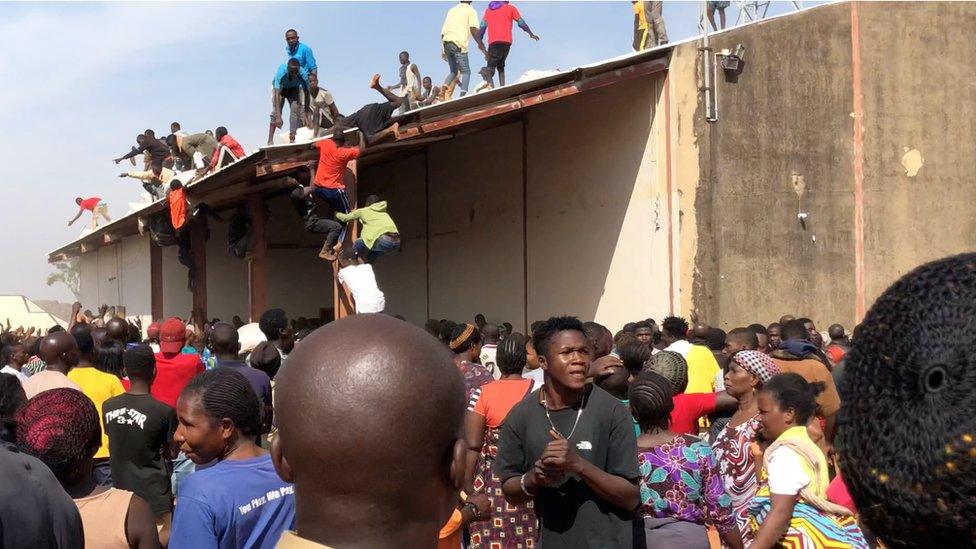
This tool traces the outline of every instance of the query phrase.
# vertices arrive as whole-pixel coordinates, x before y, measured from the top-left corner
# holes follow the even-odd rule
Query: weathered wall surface
[[[976,135],[976,50],[971,45],[971,30],[976,23],[976,4],[969,2],[866,3],[859,4],[864,113],[864,175],[865,259],[867,306],[899,277],[924,262],[976,249],[976,157],[973,152]]]
[[[517,326],[524,324],[523,206],[522,201],[522,137],[520,124],[511,124],[436,144],[428,150],[428,215],[430,242],[429,275],[430,292],[428,296],[431,317],[469,321],[479,311],[495,322],[508,321]]]
[[[661,91],[662,75],[627,81],[541,106],[528,113],[528,315],[530,322],[556,314],[571,314],[619,329],[626,321],[667,314],[669,307],[668,223],[664,155],[661,136],[663,117],[655,117],[655,109]]]
[[[247,319],[249,298],[247,262],[231,255],[228,248],[228,224],[210,219],[209,224],[210,238],[206,245],[207,263],[207,311],[209,319],[217,318],[229,322],[235,314],[243,319]],[[229,220],[232,211],[221,212],[221,218]]]
[[[854,320],[854,266],[850,7],[840,3],[714,35],[713,44],[716,51],[742,44],[746,49],[744,71],[736,83],[726,82],[720,69],[717,83],[719,121],[701,129],[704,113],[699,104],[695,127],[680,126],[679,133],[696,132],[695,145],[699,153],[698,185],[695,198],[696,235],[692,315],[713,325],[729,327],[754,322],[770,322],[785,313],[809,316],[822,323]],[[691,90],[697,79],[687,63],[682,73],[670,72],[677,85]],[[797,218],[798,212],[808,212],[805,228]],[[795,184],[804,186],[803,197],[798,197]],[[698,44],[679,46],[685,54]]]
[[[101,247],[91,253],[82,254],[79,264],[79,272],[81,288],[81,301],[85,307],[95,311],[99,305],[104,304],[112,306],[125,305],[129,316],[150,314],[149,283],[149,253],[148,240],[132,235],[113,245]]]

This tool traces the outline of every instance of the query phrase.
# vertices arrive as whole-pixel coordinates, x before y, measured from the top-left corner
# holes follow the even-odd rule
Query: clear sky
[[[277,66],[285,60],[284,30],[294,27],[316,55],[321,84],[333,93],[340,111],[347,115],[364,104],[381,100],[367,85],[372,74],[379,72],[387,85],[397,78],[399,50],[408,50],[423,74],[441,82],[448,71],[439,54],[442,18],[453,2],[433,2],[4,3],[0,23],[0,156],[4,200],[0,200],[8,263],[0,271],[0,294],[23,294],[36,299],[72,299],[64,287],[46,287],[47,253],[78,236],[88,212],[70,229],[66,223],[78,212],[73,198],[99,196],[109,203],[112,218],[124,215],[142,190],[137,180],[117,178],[127,164],[116,166],[111,160],[130,150],[136,135],[148,127],[165,136],[172,121],[180,121],[185,132],[195,133],[225,125],[249,152],[266,142],[270,107],[270,83]],[[633,19],[629,1],[606,2],[517,2],[519,9],[541,42],[533,42],[517,27],[506,74],[512,82],[527,70],[567,69],[630,52]],[[702,2],[667,1],[663,12],[672,42],[696,35]],[[790,2],[773,2],[769,15],[792,11]],[[473,89],[482,60],[471,57]],[[735,24],[737,11],[728,9],[729,24]],[[480,14],[488,4],[480,0],[473,5]]]

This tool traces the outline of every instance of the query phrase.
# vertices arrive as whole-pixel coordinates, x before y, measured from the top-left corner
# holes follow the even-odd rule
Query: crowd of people
[[[253,325],[215,320],[188,324],[176,317],[143,328],[103,309],[87,316],[76,303],[68,329],[3,330],[0,394],[5,485],[18,496],[0,498],[3,523],[38,527],[0,529],[4,547],[439,547],[684,547],[834,547],[913,546],[905,540],[971,535],[958,486],[927,485],[953,516],[929,508],[930,525],[914,528],[886,516],[885,482],[895,491],[934,478],[956,478],[973,467],[969,418],[939,407],[963,422],[945,446],[943,463],[931,471],[911,470],[897,453],[880,455],[856,434],[865,430],[880,438],[905,410],[921,397],[954,399],[949,382],[967,374],[939,356],[906,358],[902,341],[914,328],[905,313],[937,333],[966,309],[957,296],[976,288],[976,254],[923,267],[886,292],[850,341],[841,325],[831,325],[825,338],[810,319],[785,315],[776,322],[723,330],[676,317],[630,322],[617,331],[569,316],[534,322],[527,336],[477,315],[473,323],[429,320],[423,329],[386,314],[359,314],[322,325],[271,308]],[[895,357],[920,363],[921,375],[906,371],[887,388],[882,368]],[[876,417],[866,386],[888,412]],[[916,304],[919,291],[930,299],[927,308]]]

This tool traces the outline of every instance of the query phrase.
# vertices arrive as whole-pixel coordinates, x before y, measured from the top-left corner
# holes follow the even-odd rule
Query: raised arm
[[[117,164],[123,160],[130,159],[146,151],[147,147],[148,140],[146,140],[138,147],[133,147],[130,152],[121,157],[113,160]]]
[[[78,213],[68,222],[68,226],[72,226],[74,222],[78,220],[79,217],[83,214],[84,210],[83,208],[79,208]]]

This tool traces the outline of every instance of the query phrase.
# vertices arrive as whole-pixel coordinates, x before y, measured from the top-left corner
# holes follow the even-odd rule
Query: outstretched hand
[[[530,34],[530,38],[536,41],[539,41],[540,39],[540,37],[538,35],[534,34]]]

